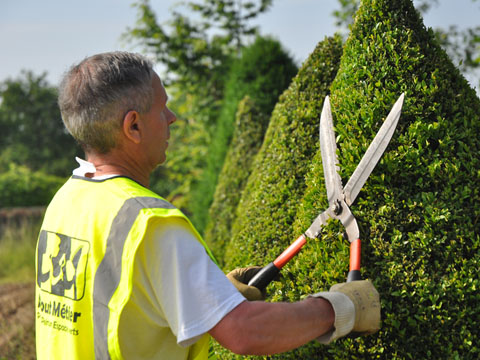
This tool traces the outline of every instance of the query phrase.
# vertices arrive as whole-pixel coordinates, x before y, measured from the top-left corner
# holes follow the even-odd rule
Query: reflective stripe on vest
[[[136,220],[140,211],[146,208],[153,208],[174,209],[173,206],[164,200],[156,198],[147,198],[132,198],[125,201],[114,220],[107,239],[107,245],[105,255],[99,266],[95,275],[93,295],[94,302],[93,307],[94,333],[95,353],[96,359],[110,359],[110,355],[108,351],[108,330],[109,312],[108,305],[120,281],[123,249],[131,228]]]

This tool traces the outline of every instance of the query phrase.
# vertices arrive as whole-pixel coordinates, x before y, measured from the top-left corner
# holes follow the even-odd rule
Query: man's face
[[[169,129],[169,125],[176,121],[176,116],[167,106],[168,97],[159,77],[155,73],[152,83],[154,97],[150,111],[142,116],[146,126],[147,131],[145,134],[145,154],[149,163],[154,168],[158,165],[163,163],[166,159],[166,150],[168,146],[168,140],[170,136]]]

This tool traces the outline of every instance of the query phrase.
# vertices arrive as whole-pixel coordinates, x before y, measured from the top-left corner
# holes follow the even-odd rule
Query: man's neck
[[[95,177],[111,175],[120,175],[128,177],[136,181],[147,188],[149,187],[149,178],[150,172],[143,169],[134,161],[127,156],[123,156],[120,154],[109,153],[100,155],[94,154],[87,154],[87,161],[91,162],[95,167],[95,173],[92,173],[91,176],[85,175],[88,177]]]

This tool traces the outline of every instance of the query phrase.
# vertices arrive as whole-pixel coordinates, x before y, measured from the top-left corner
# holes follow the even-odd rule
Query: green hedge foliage
[[[293,60],[286,52],[278,41],[270,38],[258,37],[251,45],[243,49],[240,57],[232,66],[226,85],[224,98],[220,114],[213,132],[207,154],[206,167],[202,173],[200,182],[194,186],[191,201],[192,221],[198,230],[203,233],[208,222],[208,210],[212,202],[219,174],[222,168],[226,154],[230,145],[234,129],[235,116],[239,102],[247,95],[254,99],[260,111],[270,116],[279,96],[287,87],[297,72],[297,68]]]
[[[251,172],[251,166],[254,158],[262,144],[270,116],[260,111],[254,100],[247,95],[239,104],[236,116],[234,135],[221,172],[215,192],[214,199],[210,209],[210,220],[206,229],[204,238],[220,264],[223,264],[224,247],[231,237],[231,228],[235,219],[235,211],[239,201],[246,182]]]
[[[7,172],[0,173],[0,208],[6,207],[45,206],[50,202],[56,192],[64,183],[66,179],[55,176],[49,175],[39,171],[35,172],[26,167],[12,164]]]

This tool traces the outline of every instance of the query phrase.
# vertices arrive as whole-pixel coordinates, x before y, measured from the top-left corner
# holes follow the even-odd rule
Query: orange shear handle
[[[350,244],[350,265],[349,272],[347,278],[347,282],[362,280],[360,269],[361,265],[361,239],[357,239]]]

